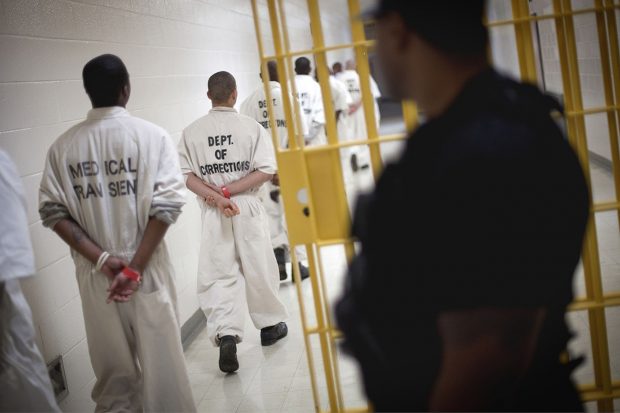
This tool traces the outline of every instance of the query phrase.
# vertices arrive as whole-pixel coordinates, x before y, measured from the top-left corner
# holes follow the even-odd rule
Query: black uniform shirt
[[[557,361],[570,336],[564,321],[565,308],[572,298],[572,278],[579,259],[588,212],[588,192],[579,161],[550,114],[560,106],[533,87],[514,82],[489,69],[472,79],[445,113],[420,127],[410,138],[400,160],[386,167],[373,194],[361,202],[354,224],[354,234],[362,241],[362,252],[352,263],[344,295],[337,307],[338,321],[345,334],[348,346],[361,363],[367,394],[378,410],[424,410],[439,370],[442,346],[437,327],[438,316],[443,312],[489,307],[506,308],[545,308],[547,315],[538,342],[533,364],[516,390],[500,396],[489,405],[496,410],[543,410],[551,408],[572,409],[580,406],[567,369]]]

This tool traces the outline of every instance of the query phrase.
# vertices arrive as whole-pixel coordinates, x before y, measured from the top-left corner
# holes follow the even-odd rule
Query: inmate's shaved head
[[[91,101],[93,107],[108,107],[126,103],[121,102],[121,95],[125,86],[129,86],[129,74],[124,64],[120,58],[111,54],[105,54],[94,58],[87,63],[84,67],[82,73],[84,87]],[[124,99],[128,99],[128,95]]]
[[[336,74],[342,72],[343,70],[342,64],[339,62],[335,62],[332,67],[333,73]]]
[[[234,77],[228,72],[224,71],[220,71],[211,76],[208,81],[208,90],[209,98],[214,102],[222,103],[228,101],[232,94],[236,89],[236,82]]]
[[[311,70],[311,64],[309,59],[305,57],[301,57],[295,60],[295,70],[296,74],[301,75],[306,75],[310,74]]]
[[[267,68],[269,76],[268,80],[272,81],[279,82],[279,78],[278,74],[277,65],[276,61],[272,60],[271,60],[267,62]],[[261,78],[263,78],[262,71],[262,66],[261,69]]]

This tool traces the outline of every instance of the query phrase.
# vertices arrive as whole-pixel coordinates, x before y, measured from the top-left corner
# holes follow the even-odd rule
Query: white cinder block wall
[[[206,98],[207,77],[216,71],[229,70],[237,79],[241,100],[259,85],[259,63],[250,0],[1,0],[0,8],[0,148],[7,151],[17,164],[26,192],[30,230],[36,258],[37,276],[23,282],[23,288],[32,308],[39,346],[47,363],[61,354],[64,360],[70,395],[68,400],[79,396],[86,397],[94,378],[89,361],[81,305],[68,248],[53,232],[42,227],[37,211],[37,193],[47,149],[61,133],[84,118],[90,105],[82,87],[81,69],[89,59],[103,53],[117,53],[125,62],[131,75],[132,93],[128,108],[133,114],[163,126],[177,142],[183,127],[206,112],[210,106]],[[184,323],[198,308],[195,290],[200,233],[198,206],[192,196],[178,223],[170,229],[167,239],[176,270],[181,319]],[[346,1],[322,1],[326,41],[330,44],[349,42],[350,38]],[[293,48],[310,48],[311,42],[305,0],[286,0]],[[266,12],[261,12],[265,35],[269,36]],[[343,60],[352,54],[346,51],[333,55]],[[271,51],[271,42],[266,42],[267,48]]]

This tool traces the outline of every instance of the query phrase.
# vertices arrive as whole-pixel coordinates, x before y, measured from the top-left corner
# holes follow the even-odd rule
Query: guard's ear
[[[210,91],[207,91],[207,96],[211,101],[212,99]]]

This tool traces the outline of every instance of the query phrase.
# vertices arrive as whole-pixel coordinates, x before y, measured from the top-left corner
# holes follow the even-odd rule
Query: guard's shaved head
[[[228,101],[236,90],[236,82],[234,77],[228,72],[224,71],[220,71],[211,76],[208,81],[208,97],[215,103],[224,103]]]
[[[268,80],[272,81],[279,82],[278,70],[277,69],[277,64],[275,60],[271,60],[267,62],[267,68],[269,76]],[[264,78],[262,72],[262,66],[261,68],[261,78],[265,79]]]
[[[301,75],[309,75],[311,71],[311,64],[309,59],[305,57],[301,57],[295,60],[295,70],[296,74]]]
[[[345,66],[346,70],[356,70],[356,64],[354,60],[350,59],[351,60],[347,60]]]

